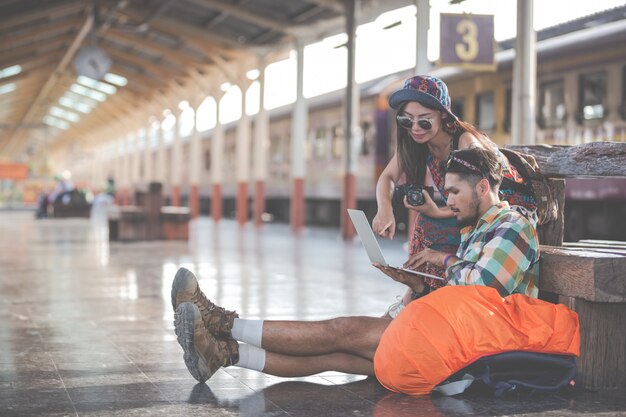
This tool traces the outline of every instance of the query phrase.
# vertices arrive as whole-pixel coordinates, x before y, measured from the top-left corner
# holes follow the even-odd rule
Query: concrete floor
[[[372,379],[332,372],[304,378],[284,379],[234,367],[222,369],[206,384],[197,384],[187,371],[172,327],[173,314],[169,298],[171,282],[179,265],[194,270],[205,293],[219,304],[238,311],[243,318],[288,319],[309,320],[344,315],[380,315],[403,289],[370,266],[360,242],[343,243],[334,229],[310,229],[295,238],[286,225],[267,225],[260,232],[249,226],[241,230],[229,219],[216,226],[206,217],[192,222],[190,242],[109,243],[105,225],[100,221],[84,219],[35,220],[33,212],[0,212],[0,416],[132,416],[147,415],[186,416],[194,414],[212,416],[423,416],[504,415],[549,416],[586,414],[608,416],[626,416],[626,392],[588,392],[508,400],[463,396],[455,398],[434,397],[414,398],[388,392]],[[384,252],[402,259],[401,241],[385,243]]]

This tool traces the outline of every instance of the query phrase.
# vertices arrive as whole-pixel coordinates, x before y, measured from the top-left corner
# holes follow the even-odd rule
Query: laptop
[[[414,274],[435,279],[444,280],[444,278],[434,275],[401,267],[389,265],[385,258],[379,245],[376,237],[363,211],[351,209],[347,209],[350,217],[361,240],[372,263],[378,263],[384,266],[408,272]]]

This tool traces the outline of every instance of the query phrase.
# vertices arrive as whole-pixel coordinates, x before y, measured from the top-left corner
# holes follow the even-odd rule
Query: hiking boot
[[[200,289],[196,278],[192,272],[184,268],[180,268],[177,272],[174,279],[171,292],[171,299],[174,310],[183,302],[190,302],[197,306],[201,313],[203,322],[208,330],[213,334],[222,338],[230,338],[234,319],[240,316],[234,311],[229,311],[216,305],[207,298]]]
[[[207,380],[221,367],[233,365],[239,361],[238,344],[234,339],[220,340],[208,332],[203,322],[201,312],[195,304],[185,302],[176,307],[174,324],[178,342],[184,350],[184,360],[188,370],[195,379],[201,383]]]

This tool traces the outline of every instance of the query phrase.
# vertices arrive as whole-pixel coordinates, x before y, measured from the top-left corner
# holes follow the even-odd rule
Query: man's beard
[[[468,226],[475,226],[479,219],[479,209],[480,201],[477,193],[474,191],[472,196],[472,200],[470,203],[469,211],[471,214],[464,218],[460,219],[457,218],[457,227],[462,228]]]

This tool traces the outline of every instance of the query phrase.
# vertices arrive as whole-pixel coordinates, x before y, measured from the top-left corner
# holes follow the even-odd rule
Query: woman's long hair
[[[410,135],[409,131],[398,124],[396,119],[397,137],[397,153],[401,171],[406,177],[407,183],[423,186],[426,174],[427,158],[429,151],[426,144],[419,144],[414,141]],[[459,136],[466,132],[471,133],[480,142],[486,147],[492,148],[495,145],[489,140],[487,135],[479,131],[475,126],[470,123],[448,117],[442,120],[442,129],[453,137]],[[445,112],[421,103],[425,107],[445,114]],[[406,103],[398,109],[398,114],[403,114]]]

